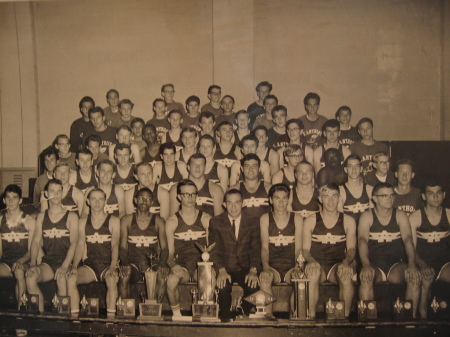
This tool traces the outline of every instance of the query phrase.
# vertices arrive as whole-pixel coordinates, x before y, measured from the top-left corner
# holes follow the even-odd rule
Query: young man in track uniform
[[[211,112],[216,116],[214,117],[219,117],[223,112],[223,110],[221,106],[221,87],[217,85],[212,85],[208,87],[208,91],[207,96],[210,101],[210,102],[206,104],[201,107],[201,112],[205,112],[207,111]]]
[[[255,120],[253,124],[253,129],[260,125],[265,126],[268,130],[274,127],[274,122],[272,116],[272,111],[274,107],[278,105],[278,98],[274,95],[267,95],[264,99],[263,101],[264,113],[257,115]]]
[[[44,157],[44,162],[45,170],[43,174],[38,177],[35,183],[33,193],[33,204],[37,211],[40,209],[40,201],[41,195],[48,181],[53,178],[54,174],[54,170],[58,163],[59,158],[57,150],[50,146],[43,151],[41,156]]]
[[[414,168],[414,164],[411,160],[407,159],[402,159],[397,162],[397,169],[395,175],[398,181],[395,187],[394,192],[395,192],[394,207],[405,212],[408,216],[417,210],[424,206],[421,198],[421,194],[419,189],[413,186],[411,186],[411,182],[415,175]]]
[[[322,139],[322,125],[328,120],[323,116],[318,114],[318,111],[320,103],[320,97],[318,94],[310,92],[305,96],[303,101],[306,112],[307,113],[299,118],[304,126],[304,131],[302,137],[303,142],[310,146],[313,150],[319,146],[320,146]]]
[[[236,145],[233,141],[233,126],[229,121],[224,121],[217,126],[216,130],[219,141],[216,147],[216,151],[214,155],[214,160],[220,164],[224,166],[229,170],[234,162],[241,159],[242,155],[240,147]]]
[[[120,126],[120,121],[119,102],[120,100],[118,91],[114,89],[109,89],[106,95],[106,100],[108,104],[108,106],[103,109],[105,114],[105,121],[106,125],[113,127],[111,128],[116,128]]]
[[[357,141],[361,138],[356,127],[350,125],[350,122],[352,114],[350,107],[346,106],[340,106],[335,114],[336,119],[340,124],[340,131],[339,142],[348,148],[352,144]]]
[[[134,188],[137,184],[134,174],[135,164],[131,163],[131,155],[132,157],[130,146],[125,144],[118,144],[114,149],[114,157],[117,164],[116,167],[116,173],[113,179],[113,183],[118,186],[122,187],[124,191]]]
[[[100,152],[108,155],[109,147],[116,142],[116,129],[107,125],[105,122],[105,115],[103,109],[100,107],[93,107],[89,109],[89,118],[93,128],[90,132],[85,132],[83,135],[83,144],[86,144],[87,139],[92,135],[96,135],[100,137],[102,141],[101,143]]]
[[[153,107],[154,117],[146,122],[146,124],[151,124],[155,126],[157,134],[157,140],[160,145],[161,141],[163,135],[168,132],[170,128],[170,124],[167,120],[167,104],[162,98],[158,98],[153,101]]]
[[[377,152],[372,158],[372,167],[375,168],[364,176],[364,182],[369,185],[375,186],[377,183],[384,182],[388,183],[394,186],[398,183],[397,182],[393,172],[390,171],[390,159],[388,154],[383,152]]]
[[[160,156],[163,161],[155,163],[153,170],[153,181],[162,187],[169,191],[172,186],[183,179],[187,179],[188,174],[185,162],[175,161],[176,152],[176,148],[174,143],[163,143],[160,148]]]
[[[266,81],[258,83],[255,89],[258,97],[258,100],[248,106],[247,110],[249,117],[250,122],[249,127],[252,131],[253,125],[255,121],[257,116],[264,114],[265,110],[264,109],[264,100],[267,95],[270,95],[272,90],[272,84]]]
[[[313,166],[310,162],[303,160],[295,166],[295,172],[296,184],[293,188],[290,196],[288,210],[301,215],[304,219],[320,211],[320,207],[318,199],[319,193],[315,187]]]
[[[155,127],[151,124],[146,124],[143,128],[143,139],[146,143],[146,147],[140,151],[142,162],[148,162],[153,167],[156,162],[161,162],[162,160],[159,152],[160,146],[157,139],[157,132]]]
[[[283,183],[287,185],[292,189],[296,184],[295,172],[295,168],[297,164],[305,159],[303,151],[300,145],[294,144],[290,144],[284,148],[283,155],[284,161],[288,164],[282,168],[273,176],[272,180],[272,184]]]
[[[226,167],[220,164],[214,160],[214,155],[216,148],[216,142],[214,138],[208,135],[203,135],[200,139],[198,143],[198,152],[205,156],[206,160],[205,173],[205,179],[209,180],[217,184],[221,187],[224,193],[228,188],[228,171]]]
[[[92,132],[93,127],[90,122],[90,118],[87,112],[96,105],[94,101],[90,96],[85,96],[80,100],[79,105],[79,110],[82,116],[82,117],[76,120],[71,124],[70,131],[71,147],[69,151],[76,152],[82,148],[83,144],[84,135]]]
[[[167,111],[169,112],[175,109],[179,111],[184,114],[185,113],[185,109],[182,103],[180,103],[173,100],[175,91],[174,86],[173,84],[163,84],[161,88],[161,95],[164,99],[167,105]]]
[[[78,169],[70,173],[69,183],[78,189],[84,194],[88,188],[93,187],[97,187],[98,183],[96,179],[96,175],[95,168],[93,165],[93,155],[91,151],[87,149],[83,149],[78,151],[76,157],[76,162]]]

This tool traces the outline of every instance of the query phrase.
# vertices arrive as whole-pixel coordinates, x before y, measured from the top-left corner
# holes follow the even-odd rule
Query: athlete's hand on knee
[[[227,281],[231,283],[231,277],[227,272],[225,268],[221,269],[220,268],[219,273],[217,279],[217,287],[220,289],[224,288],[226,284]]]
[[[171,272],[180,278],[183,278],[184,274],[182,267],[178,265],[174,265],[173,267],[172,265]]]
[[[370,266],[365,266],[361,268],[360,278],[361,282],[372,282],[375,276],[375,270]]]
[[[160,275],[163,280],[167,280],[170,270],[168,266],[159,266],[158,269],[158,271]]]
[[[15,272],[17,270],[24,270],[24,267],[22,263],[17,261],[17,262],[14,263],[11,268],[11,272]]]
[[[28,277],[34,277],[32,276],[38,277],[40,274],[40,270],[37,266],[33,266],[31,267],[27,270],[26,275]]]
[[[61,266],[56,271],[54,276],[54,280],[56,280],[62,277],[66,277],[66,276],[68,273],[68,268]]]
[[[319,263],[315,262],[310,262],[312,263],[308,263],[305,268],[305,271],[308,277],[312,277],[315,276],[320,275],[321,267]]]
[[[108,268],[105,273],[105,278],[109,276],[118,277],[118,275],[117,268],[115,267],[111,267],[112,266],[108,267]]]
[[[272,274],[270,270],[264,270],[260,273],[260,277],[259,278],[261,283],[271,283],[272,279]]]
[[[246,284],[247,283],[249,287],[254,288],[256,288],[257,287],[259,283],[259,279],[256,271],[251,271],[246,275],[245,280]]]
[[[425,266],[420,268],[420,273],[423,280],[427,281],[434,280],[435,276],[435,272],[434,269],[428,266]]]
[[[419,284],[421,279],[421,275],[419,269],[415,266],[408,266],[405,271],[405,277],[406,281],[412,284],[416,284],[415,285]]]
[[[351,266],[347,263],[344,262],[340,264],[337,269],[337,276],[343,281],[351,280],[353,274],[353,270]]]
[[[119,277],[124,278],[128,278],[130,276],[131,272],[131,266],[129,265],[124,265],[119,267]]]

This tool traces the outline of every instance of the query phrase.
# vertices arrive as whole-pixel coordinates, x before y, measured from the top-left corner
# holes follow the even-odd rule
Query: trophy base
[[[162,304],[157,302],[156,300],[151,300],[147,299],[144,303],[140,303],[139,306],[139,310],[140,314],[137,318],[138,320],[151,321],[160,321],[164,320],[164,319],[161,314],[162,314]]]

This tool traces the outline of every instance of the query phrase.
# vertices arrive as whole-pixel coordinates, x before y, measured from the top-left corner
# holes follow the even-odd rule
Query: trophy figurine
[[[344,301],[333,301],[330,297],[326,303],[325,302],[326,316],[326,320],[329,321],[339,321],[346,320],[345,316],[344,307]]]
[[[60,302],[56,293],[55,294],[52,300],[52,312],[54,313],[58,313],[60,304]]]
[[[161,316],[162,310],[162,304],[157,302],[157,295],[156,286],[157,282],[158,272],[154,270],[153,261],[156,257],[156,254],[148,254],[149,262],[149,268],[145,272],[145,282],[147,294],[147,298],[144,298],[143,303],[139,303],[139,308],[140,314],[137,319],[144,320],[161,320],[164,318]]]
[[[448,321],[449,317],[449,313],[447,301],[441,299],[437,299],[435,295],[432,300],[430,306],[429,318],[433,320],[443,320]]]
[[[410,300],[401,301],[400,298],[397,298],[393,305],[393,312],[394,320],[405,320],[412,319],[412,301]]]
[[[26,293],[24,292],[21,297],[20,300],[19,310],[21,311],[25,311],[27,310],[27,306],[28,300]]]
[[[124,303],[120,294],[116,302],[116,316],[123,316],[124,314]]]
[[[193,298],[192,311],[193,315],[193,319],[212,322],[220,322],[218,315],[219,310],[218,303],[218,292],[216,293],[213,288],[214,280],[213,267],[213,263],[209,261],[210,256],[209,252],[214,248],[215,244],[214,243],[208,247],[196,243],[197,247],[203,252],[201,256],[203,261],[197,263],[198,267],[198,278],[197,288],[199,289],[192,290]]]
[[[375,320],[377,319],[377,310],[376,301],[370,300],[361,300],[357,302],[357,312],[358,320],[362,321]]]
[[[298,277],[291,280],[294,286],[294,308],[291,308],[290,313],[290,320],[302,321],[315,319],[311,317],[309,311],[309,284],[310,280],[306,278],[305,271],[305,260],[301,252],[300,252],[297,259],[297,271]]]
[[[80,302],[81,307],[80,310],[80,316],[87,315],[88,307],[88,302],[85,296],[84,294]]]

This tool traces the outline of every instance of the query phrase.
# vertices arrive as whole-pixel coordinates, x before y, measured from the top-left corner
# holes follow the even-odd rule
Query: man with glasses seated
[[[407,216],[404,212],[393,207],[395,194],[392,185],[385,183],[378,183],[373,190],[372,197],[375,207],[364,212],[359,219],[358,233],[359,253],[362,266],[360,274],[360,285],[359,290],[360,300],[374,300],[373,284],[387,281],[394,284],[402,284],[406,282],[406,293],[405,298],[413,301],[413,318],[416,314],[420,292],[420,273],[416,263],[416,255],[412,238],[416,236],[415,228],[411,228]]]

